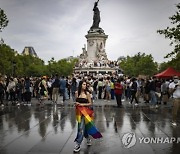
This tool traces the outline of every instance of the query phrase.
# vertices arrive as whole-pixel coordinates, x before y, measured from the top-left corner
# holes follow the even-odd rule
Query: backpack
[[[132,91],[137,91],[137,83],[135,82],[133,82],[131,88]]]

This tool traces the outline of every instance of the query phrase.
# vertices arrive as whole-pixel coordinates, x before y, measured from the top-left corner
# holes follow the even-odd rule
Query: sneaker
[[[139,103],[135,103],[135,106],[139,105],[137,104]]]
[[[90,138],[87,138],[87,145],[90,146],[92,145],[91,140]]]
[[[79,152],[80,150],[80,145],[78,144],[76,144],[74,148],[74,152]]]
[[[1,104],[1,107],[4,107],[4,104]]]
[[[172,122],[172,123],[173,126],[177,126],[177,123],[176,122]]]

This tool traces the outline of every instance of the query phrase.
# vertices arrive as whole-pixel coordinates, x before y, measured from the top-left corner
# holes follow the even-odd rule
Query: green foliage
[[[40,73],[38,72],[42,72],[44,71],[40,69],[44,68],[42,67],[44,64],[44,63],[41,59],[34,57],[30,55],[20,55],[19,58],[22,64],[22,67],[21,67],[23,71],[23,74],[30,76],[39,76],[42,74]]]
[[[3,11],[0,7],[0,31],[1,33],[3,28],[4,29],[8,24],[9,20],[8,20],[6,15],[4,11],[4,9]]]
[[[5,44],[1,44],[0,47],[0,74],[12,75],[25,76],[41,76],[46,75],[50,76],[56,74],[67,76],[72,74],[74,66],[77,61],[77,59],[70,59],[72,60],[63,59],[56,62],[53,57],[49,62],[48,60],[48,65],[45,65],[43,60],[39,59],[41,58],[34,57],[30,55],[22,55],[16,54],[16,52],[7,45]]]
[[[174,50],[170,53],[165,56],[165,58],[167,58],[177,54],[180,52],[180,3],[176,5],[176,6],[178,10],[175,15],[174,15],[171,17],[168,18],[172,21],[170,22],[175,26],[171,28],[169,27],[165,28],[167,29],[161,30],[156,31],[160,34],[164,34],[165,36],[165,38],[169,38],[171,41],[170,45],[174,45]]]
[[[162,63],[159,67],[159,72],[161,72],[168,68],[168,67],[172,67],[176,70],[180,72],[180,53],[178,53],[175,58],[174,58],[170,61]]]
[[[68,60],[66,59],[62,59],[56,62],[53,57],[49,62],[48,60],[48,66],[47,64],[48,72],[52,75],[57,74],[67,76],[72,74],[73,73],[73,69],[75,64],[77,61],[77,59]]]
[[[120,62],[120,66],[124,71],[125,74],[130,76],[147,75],[151,76],[155,73],[157,72],[157,63],[153,61],[153,59],[152,55],[145,55],[145,53],[141,54],[142,53],[139,53],[132,57],[128,56],[126,57],[128,58],[126,58]]]
[[[13,50],[8,46],[4,44],[1,44],[0,47],[0,72],[1,74],[5,74],[10,75],[12,72],[12,64],[15,59],[15,55],[14,50]]]
[[[34,57],[33,57],[29,55],[28,56],[24,55],[17,55],[15,51],[5,44],[1,44],[0,47],[0,72],[1,74],[5,74],[10,76],[11,75],[28,76],[39,76],[44,73],[45,67],[44,63],[41,59]]]

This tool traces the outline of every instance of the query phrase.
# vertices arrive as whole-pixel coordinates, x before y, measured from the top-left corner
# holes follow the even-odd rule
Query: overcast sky
[[[9,25],[5,28],[1,34],[6,44],[8,44],[20,53],[22,52],[25,46],[33,46],[36,52],[40,58],[47,62],[49,60],[53,57],[57,60],[71,56],[76,56],[82,53],[82,48],[86,42],[85,36],[92,25],[93,11],[92,11],[95,0],[0,0],[0,6],[5,12],[9,20]],[[101,19],[100,26],[108,36],[106,43],[106,51],[109,59],[116,60],[120,56],[131,56],[139,52],[153,55],[155,61],[160,62],[165,61],[163,57],[173,49],[169,44],[170,40],[164,38],[164,35],[161,35],[156,32],[159,29],[164,29],[171,24],[170,23],[169,17],[175,14],[176,9],[175,4],[177,4],[179,0],[100,0],[98,6],[101,13]]]

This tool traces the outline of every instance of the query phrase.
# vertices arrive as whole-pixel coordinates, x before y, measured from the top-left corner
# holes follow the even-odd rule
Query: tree
[[[0,73],[3,74],[12,75],[13,67],[12,69],[13,63],[15,60],[15,53],[13,49],[12,49],[8,46],[4,44],[0,44]]]
[[[7,18],[6,13],[5,15],[4,9],[3,11],[0,7],[0,32],[2,32],[2,28],[3,29],[8,25],[9,21]]]
[[[36,57],[34,57],[30,55],[16,55],[16,52],[9,46],[5,44],[0,44],[0,72],[1,74],[5,74],[9,76],[12,75],[16,75],[14,74],[21,76],[39,76],[43,75],[46,71],[46,66],[44,65],[44,61]]]
[[[47,75],[49,76],[57,74],[67,76],[72,74],[73,73],[73,69],[77,60],[78,59],[72,59],[70,60],[66,59],[62,59],[56,62],[53,57],[49,62],[48,60],[48,65],[45,65],[43,60],[39,59],[41,58],[34,57],[30,55],[24,55],[16,54],[16,52],[9,46],[5,44],[0,44],[0,74],[11,76],[11,75],[26,76],[38,76]]]
[[[166,58],[170,57],[179,53],[180,51],[180,4],[179,2],[176,6],[178,10],[175,15],[174,15],[171,17],[168,18],[172,21],[170,22],[175,26],[171,28],[169,27],[165,28],[167,29],[162,30],[158,30],[157,33],[162,34],[166,35],[165,36],[165,38],[169,38],[171,41],[170,45],[174,45],[175,46],[173,51],[172,52],[167,54],[165,57]]]
[[[147,75],[151,76],[157,72],[157,65],[156,61],[155,63],[151,54],[149,55],[145,55],[145,53],[141,54],[142,53],[139,53],[132,57],[128,56],[126,57],[128,58],[126,58],[120,62],[120,66],[123,70],[126,75],[133,76],[143,75]]]
[[[168,68],[168,67],[172,67],[176,70],[180,72],[180,54],[179,52],[175,58],[171,58],[173,59],[167,62],[161,63],[159,67],[159,72],[161,72]]]
[[[68,60],[66,59],[62,59],[56,62],[53,57],[52,59],[51,57],[51,59],[52,60],[48,61],[47,70],[48,70],[47,74],[49,75],[53,75],[57,74],[67,76],[72,74],[73,73],[73,69],[75,65],[75,64],[77,61],[77,59]]]
[[[20,69],[21,68],[23,71],[24,75],[31,76],[39,76],[43,75],[45,71],[44,62],[44,61],[36,57],[34,57],[30,55],[19,55],[20,62],[22,63],[22,67],[17,67]]]

